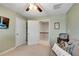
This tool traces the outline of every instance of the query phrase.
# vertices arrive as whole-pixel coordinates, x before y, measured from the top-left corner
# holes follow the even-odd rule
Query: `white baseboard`
[[[14,48],[11,48],[5,51],[0,53],[0,55],[2,55],[15,49],[17,47],[12,47]]]
[[[18,47],[24,44],[26,44],[26,42],[22,43],[21,43],[17,45],[16,43],[16,47]]]
[[[23,44],[20,44],[20,45],[13,47],[7,50],[0,53],[0,55],[2,55],[13,50]],[[27,43],[22,43],[25,44]]]

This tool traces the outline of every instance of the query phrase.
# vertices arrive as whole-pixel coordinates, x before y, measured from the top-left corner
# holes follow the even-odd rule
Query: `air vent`
[[[56,4],[55,6],[54,4],[54,9],[58,9],[61,8],[62,4]]]

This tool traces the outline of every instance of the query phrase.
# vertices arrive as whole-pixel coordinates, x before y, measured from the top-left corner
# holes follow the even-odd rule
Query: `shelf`
[[[40,34],[48,34],[48,32],[40,32]]]

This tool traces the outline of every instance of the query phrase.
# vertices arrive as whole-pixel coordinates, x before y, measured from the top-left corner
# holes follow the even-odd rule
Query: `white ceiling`
[[[20,14],[28,18],[40,17],[47,16],[57,15],[62,14],[66,14],[73,4],[71,3],[61,3],[63,4],[57,3],[40,3],[41,7],[42,5],[43,12],[39,12],[35,10],[31,11],[28,11],[27,13],[26,9],[28,5],[28,3],[4,3],[0,4],[1,5],[2,5]],[[60,4],[59,8],[60,7],[61,8],[56,9],[53,7],[57,5]]]

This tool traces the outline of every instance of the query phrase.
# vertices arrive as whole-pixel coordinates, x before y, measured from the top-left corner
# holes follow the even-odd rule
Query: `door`
[[[15,30],[16,34],[15,32],[16,38],[16,47],[26,43],[26,20],[21,19],[23,18],[17,17],[16,20],[16,26]]]
[[[37,44],[38,43],[40,38],[38,37],[40,37],[39,30],[39,22],[34,20],[32,21],[33,20],[29,20],[28,23],[28,45]]]

